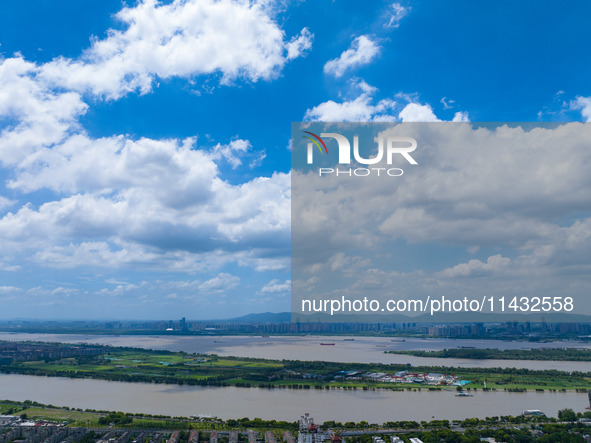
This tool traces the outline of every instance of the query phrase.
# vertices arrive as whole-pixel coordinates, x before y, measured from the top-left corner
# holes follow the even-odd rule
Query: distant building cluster
[[[290,322],[276,322],[188,321],[184,318],[178,321],[154,322],[141,326],[170,332],[187,333],[213,334],[220,333],[225,334],[234,333],[265,334],[296,334],[300,333],[323,334],[355,334],[374,333],[397,334],[417,334],[436,337],[470,337],[520,335],[542,336],[577,335],[591,335],[591,323],[555,322],[551,323],[541,322],[536,323],[528,322],[497,322],[487,323],[481,322],[449,324],[451,323],[439,324],[420,322],[369,323],[359,322],[352,323]],[[111,322],[107,328],[112,329],[133,329],[139,326],[128,322]]]
[[[339,371],[331,374],[323,375],[312,373],[303,373],[305,374],[294,373],[291,375],[299,375],[304,379],[316,379],[334,381],[336,382],[344,380],[351,381],[370,381],[380,383],[419,384],[433,386],[463,386],[471,382],[467,380],[462,380],[454,374],[426,373],[420,373],[410,372],[406,370],[393,373],[382,373],[366,372],[355,370]]]
[[[411,372],[404,370],[406,371],[400,371],[393,374],[381,373],[366,373],[354,374],[344,377],[348,380],[365,380],[369,379],[376,382],[387,383],[420,384],[435,386],[463,386],[471,382],[465,380],[461,380],[454,374],[426,373],[417,373]]]
[[[329,430],[322,430],[319,426],[315,425],[314,420],[309,413],[305,413],[299,420],[298,443],[343,443],[343,437]],[[389,439],[389,443],[405,443],[402,439],[394,435],[385,435],[385,437]],[[388,443],[382,437],[376,436],[372,436],[372,443]],[[411,443],[424,443],[419,438],[410,438]]]
[[[27,321],[0,321],[0,330],[18,331],[52,332],[60,330],[76,333],[89,333],[101,330],[124,332],[129,331],[149,333],[191,334],[200,335],[256,334],[266,335],[273,334],[352,334],[416,335],[438,337],[496,337],[500,338],[516,336],[543,337],[564,337],[591,336],[591,323],[581,322],[498,322],[464,322],[439,324],[432,322],[384,322],[380,323],[360,322],[323,323],[319,322],[257,321],[222,320],[218,321],[192,321],[183,318],[179,320],[157,321],[83,321],[61,322]]]
[[[10,415],[0,415],[0,426],[10,426],[14,428],[32,428],[55,427],[63,427],[67,423],[58,423],[45,420],[30,420],[16,416]],[[0,439],[0,443],[2,443],[2,439]]]
[[[50,426],[37,426],[33,425],[28,427],[22,426],[11,427],[8,431],[0,434],[0,443],[8,443],[20,441],[30,443],[43,443],[46,441],[53,443],[65,442],[76,442],[81,440],[88,431],[86,429],[76,428],[59,427],[54,425]]]
[[[189,431],[154,429],[119,429],[111,427],[105,428],[89,428],[67,427],[65,423],[52,423],[41,420],[31,420],[15,416],[0,416],[0,443],[75,443],[79,442],[92,443],[215,443],[296,443],[296,439],[291,431],[283,431],[281,435],[275,430],[251,430],[232,431],[212,430]],[[421,431],[419,423],[415,423],[416,429],[406,427],[402,430],[352,429],[337,433],[329,429],[324,429],[315,423],[309,412],[299,417],[299,427],[297,435],[297,443],[341,443],[357,441],[361,435],[371,435],[371,443],[423,443],[416,433]],[[551,438],[560,435],[560,441],[564,441],[564,429],[552,430],[552,428],[544,431],[528,426],[520,428],[528,431],[530,435],[536,439],[546,436],[547,441],[556,441]],[[570,441],[582,441],[591,442],[591,437],[582,427],[569,431]],[[498,443],[493,437],[481,437],[480,441],[490,443]],[[591,420],[579,419],[579,423],[590,426]],[[532,410],[523,413],[527,415],[535,415],[541,411]],[[465,431],[456,425],[452,424],[451,430]],[[396,434],[406,434],[404,439]]]
[[[34,361],[38,360],[68,358],[82,356],[92,356],[104,353],[104,349],[100,347],[95,347],[87,345],[73,345],[58,343],[37,343],[0,341],[0,364],[10,364],[16,361]]]
[[[28,426],[22,423],[17,423],[10,427],[6,432],[0,433],[0,443],[73,443],[81,441],[93,441],[97,443],[143,443],[148,441],[152,443],[179,443],[179,431],[145,430],[129,430],[94,428],[85,428],[67,427],[54,424],[48,425],[42,425],[38,423]],[[199,431],[192,431],[189,437],[188,443],[199,443]],[[229,443],[237,443],[230,440]]]
[[[314,420],[309,413],[306,413],[300,417],[299,422],[298,443],[323,443],[327,442],[334,443],[342,443],[341,437],[336,434],[329,431],[325,431],[315,425]]]
[[[41,420],[32,421],[15,416],[0,416],[0,443],[74,443],[82,441],[100,443],[180,443],[180,430],[135,429],[130,430],[107,428],[86,428],[66,427],[64,423],[52,423]],[[201,431],[191,430],[186,443],[219,443],[220,437],[224,441],[230,443],[248,442],[253,443],[278,443],[273,431],[267,431],[263,434],[252,430],[244,432],[230,431]],[[286,430],[282,439],[287,443],[295,443],[295,437]]]

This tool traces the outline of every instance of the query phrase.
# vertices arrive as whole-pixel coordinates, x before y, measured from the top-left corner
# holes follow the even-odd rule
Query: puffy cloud
[[[329,122],[346,121],[391,121],[395,119],[387,113],[395,107],[396,102],[389,99],[384,99],[375,104],[372,104],[373,99],[368,93],[364,93],[353,100],[339,103],[330,100],[315,107],[307,110],[304,116],[304,120],[309,121],[325,121]]]
[[[241,278],[228,273],[219,273],[214,277],[205,281],[197,280],[144,280],[135,284],[119,284],[114,287],[105,287],[95,291],[94,293],[103,297],[126,298],[130,300],[136,299],[142,295],[149,299],[167,294],[165,298],[186,302],[191,299],[204,301],[213,295],[222,295],[238,287]]]
[[[338,78],[340,77],[348,70],[370,63],[379,53],[380,48],[369,36],[363,35],[358,37],[352,42],[351,47],[342,53],[338,58],[330,60],[324,65],[324,73],[333,75]]]
[[[66,268],[87,265],[115,267],[138,265],[188,272],[207,271],[232,261],[257,269],[278,269],[288,267],[290,210],[289,189],[289,174],[275,174],[266,180],[258,178],[234,187],[221,180],[215,173],[215,164],[210,160],[201,164],[186,162],[187,170],[177,171],[174,162],[159,172],[160,179],[142,186],[151,167],[136,167],[137,172],[130,177],[125,164],[114,164],[115,170],[119,166],[120,176],[88,178],[94,183],[106,180],[105,186],[118,181],[129,181],[126,187],[120,186],[115,193],[102,196],[99,192],[76,194],[43,204],[37,209],[26,205],[14,213],[9,213],[0,219],[0,235],[5,245],[4,253],[34,251],[34,259],[45,266]],[[97,176],[102,168],[97,164],[97,169],[86,172]],[[190,151],[198,159],[204,159],[198,151]],[[125,159],[114,159],[124,163]]]
[[[82,100],[81,93],[88,92],[111,98],[117,98],[131,91],[149,92],[155,78],[192,77],[204,74],[221,74],[221,83],[228,83],[241,77],[253,81],[273,78],[288,60],[303,55],[311,46],[313,35],[306,27],[289,41],[284,41],[284,33],[269,14],[273,8],[267,3],[203,0],[185,1],[177,0],[167,5],[151,0],[146,0],[131,8],[125,7],[116,16],[125,26],[125,30],[109,30],[107,39],[93,41],[92,45],[79,60],[60,58],[41,65],[25,61],[20,55],[6,59],[0,59],[0,117],[7,123],[0,134],[0,160],[4,166],[16,166],[29,169],[27,162],[38,162],[49,154],[38,148],[52,147],[74,134],[84,135],[77,119],[86,112],[88,105]],[[234,167],[239,165],[239,142],[229,144],[229,150],[220,149],[220,154]],[[84,140],[70,139],[69,144],[85,144]]]
[[[382,226],[387,232],[406,236],[414,241],[438,241],[452,238],[461,244],[469,246],[488,244],[502,241],[511,244],[518,244],[534,238],[547,238],[555,227],[554,219],[584,207],[585,190],[591,183],[582,170],[591,162],[591,157],[581,149],[588,130],[582,125],[570,124],[553,129],[539,128],[526,131],[519,127],[502,126],[492,129],[474,129],[469,125],[425,126],[426,132],[415,133],[428,146],[419,157],[421,176],[407,176],[395,193],[403,198]],[[555,149],[557,145],[564,146],[561,150]]]
[[[379,90],[360,79],[353,79],[351,87],[359,92],[356,98],[337,102],[329,100],[307,110],[304,115],[304,121],[345,122],[379,121],[426,122],[442,121],[435,115],[429,104],[419,104],[416,94],[412,95],[400,93],[396,94],[397,101],[387,98],[375,102],[374,97]],[[463,122],[469,121],[468,113],[459,111],[455,115],[452,121]]]
[[[25,192],[30,192],[43,188],[50,189],[60,193],[107,192],[128,187],[145,187],[158,195],[168,189],[172,191],[166,196],[172,198],[171,202],[178,200],[180,196],[174,197],[174,192],[192,187],[196,190],[192,197],[207,191],[208,184],[217,173],[217,168],[212,159],[221,156],[220,151],[228,150],[226,155],[231,158],[232,151],[230,147],[217,146],[214,157],[194,148],[195,139],[177,140],[163,140],[143,139],[135,140],[122,136],[92,139],[83,134],[76,134],[49,148],[41,148],[23,159],[18,166],[16,177],[8,183],[8,187]]]
[[[4,295],[8,295],[20,292],[22,291],[22,289],[14,286],[0,286],[0,294]]]
[[[11,272],[14,272],[22,270],[22,266],[18,265],[7,265],[3,263],[0,262],[0,270]]]
[[[222,0],[176,0],[169,4],[162,4],[154,0],[144,0],[134,7],[125,7],[115,16],[125,26],[124,30],[109,29],[107,38],[93,41],[91,46],[79,60],[60,58],[44,65],[39,75],[44,81],[75,91],[86,91],[110,98],[117,98],[129,92],[138,90],[143,93],[150,91],[155,78],[190,77],[206,74],[221,74],[221,83],[229,83],[241,77],[251,81],[266,80],[275,77],[288,60],[301,56],[311,47],[313,36],[306,27],[297,36],[286,42],[284,33],[269,14],[270,10],[257,2]]]
[[[59,197],[41,204],[18,207],[0,218],[3,247],[2,255],[7,263],[19,254],[31,253],[34,260],[46,266],[66,268],[80,265],[115,266],[154,266],[175,271],[195,271],[211,269],[234,260],[256,269],[275,269],[288,267],[289,221],[289,175],[279,173],[232,185],[222,179],[217,163],[224,161],[236,168],[247,159],[253,167],[264,158],[264,152],[255,152],[247,140],[238,139],[209,148],[197,147],[196,138],[159,140],[116,136],[92,139],[79,127],[75,118],[86,109],[76,93],[63,113],[58,95],[43,89],[36,77],[34,65],[17,58],[4,61],[1,66],[3,78],[13,81],[0,85],[0,109],[15,122],[0,134],[3,165],[13,169],[7,187],[24,194],[44,189],[54,191]],[[29,109],[11,108],[14,90]],[[16,203],[2,196],[0,206],[7,209]],[[8,264],[3,269],[16,269]]]
[[[215,147],[213,151],[217,158],[224,158],[232,167],[234,169],[241,165],[242,161],[240,157],[245,153],[249,151],[252,146],[249,141],[245,140],[238,139],[233,141],[226,145],[218,144]]]
[[[0,196],[0,210],[2,210],[11,206],[16,203],[14,201],[2,196]]]
[[[221,294],[227,291],[235,288],[239,285],[240,279],[239,277],[226,273],[221,273],[213,278],[204,282],[198,286],[198,290],[206,293],[210,293]]]
[[[260,291],[261,294],[285,293],[291,290],[291,280],[280,281],[279,279],[273,279],[263,286]]]
[[[423,105],[416,103],[409,103],[400,111],[399,116],[402,122],[433,122],[440,121],[435,115],[430,105]]]
[[[455,122],[468,122],[470,121],[468,112],[464,112],[460,111],[455,113],[453,118],[452,121]]]
[[[27,158],[31,159],[39,148],[50,146],[63,140],[74,129],[78,128],[77,118],[86,112],[87,106],[82,100],[79,94],[73,92],[53,91],[37,78],[40,70],[38,66],[18,56],[17,57],[0,60],[0,116],[6,123],[0,133],[0,161],[5,166],[11,166],[19,164]]]
[[[78,61],[60,58],[39,66],[18,56],[0,60],[0,117],[5,124],[0,136],[0,162],[12,171],[6,185],[22,195],[45,189],[54,192],[55,197],[39,204],[17,207],[0,218],[3,249],[0,255],[8,264],[17,254],[25,255],[46,266],[70,268],[81,264],[99,266],[156,266],[162,269],[194,272],[219,267],[231,261],[259,270],[282,269],[288,266],[289,222],[289,175],[279,174],[230,185],[222,177],[217,164],[227,163],[231,168],[259,166],[266,153],[254,150],[249,140],[236,139],[210,147],[197,146],[197,138],[159,140],[116,135],[96,139],[89,136],[78,122],[89,106],[82,100],[85,91],[115,99],[130,91],[148,92],[155,78],[182,77],[218,73],[226,83],[242,77],[251,81],[273,78],[288,60],[303,55],[311,46],[313,36],[307,28],[288,42],[271,15],[272,7],[268,3],[220,1],[176,1],[166,4],[148,0],[116,14],[125,29],[108,31],[106,39],[96,40]],[[0,196],[0,209],[10,208],[15,202]],[[2,269],[15,269],[10,264]]]
[[[468,276],[490,274],[503,269],[510,265],[511,261],[510,259],[499,254],[488,257],[487,261],[483,262],[477,259],[470,260],[466,263],[462,263],[441,271],[440,275],[444,277]]]
[[[0,60],[0,163],[7,170],[5,186],[18,196],[19,202],[0,195],[0,271],[19,271],[24,263],[45,273],[44,267],[71,280],[70,268],[98,269],[108,275],[120,269],[160,273],[168,278],[174,272],[202,273],[203,279],[184,282],[147,281],[93,289],[100,277],[95,276],[92,283],[69,282],[78,289],[44,286],[23,291],[37,306],[68,305],[73,315],[86,315],[89,296],[121,296],[120,308],[150,315],[154,304],[183,302],[191,298],[235,291],[241,279],[225,271],[225,267],[246,267],[257,272],[283,271],[289,268],[290,214],[290,176],[280,173],[240,181],[234,173],[232,184],[223,177],[224,166],[257,168],[267,155],[245,139],[235,138],[208,147],[197,142],[197,137],[157,139],[116,134],[95,139],[80,125],[80,118],[88,111],[90,99],[118,99],[130,92],[148,93],[158,80],[181,76],[196,84],[200,75],[227,85],[240,80],[252,82],[274,79],[288,61],[304,55],[311,47],[314,35],[305,27],[298,35],[287,37],[273,16],[276,3],[266,1],[180,0],[163,3],[145,0],[116,14],[122,28],[108,30],[106,38],[93,40],[91,46],[78,59],[57,58],[45,64],[31,63],[18,54]],[[7,284],[1,292],[9,298],[22,289]],[[42,195],[26,204],[28,194]]]
[[[313,41],[314,35],[310,32],[308,28],[303,28],[299,36],[295,37],[286,45],[287,49],[287,59],[290,60],[306,54],[307,51],[311,49]]]
[[[571,109],[580,111],[582,116],[586,122],[591,122],[591,97],[586,97],[578,96],[575,100],[571,102]]]

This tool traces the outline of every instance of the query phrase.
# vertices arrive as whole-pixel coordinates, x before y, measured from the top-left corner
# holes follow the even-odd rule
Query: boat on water
[[[336,344],[334,343],[320,343],[320,345],[325,346],[333,346]]]
[[[459,397],[473,397],[473,395],[472,394],[468,394],[464,392],[460,392],[454,396]]]
[[[347,338],[343,339],[343,341],[355,341],[355,339],[353,338]]]

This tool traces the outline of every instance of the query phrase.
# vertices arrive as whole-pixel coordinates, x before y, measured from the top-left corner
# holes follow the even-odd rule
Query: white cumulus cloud
[[[423,105],[416,103],[410,103],[399,112],[399,117],[402,122],[435,122],[440,121],[436,116],[433,111],[429,104]]]
[[[291,288],[291,280],[280,281],[279,279],[273,279],[263,286],[260,291],[261,294],[278,293],[282,293],[289,292]]]
[[[396,97],[399,101],[388,98],[377,100],[373,98],[379,90],[362,80],[355,80],[351,85],[361,92],[357,97],[339,102],[329,100],[307,110],[304,115],[304,121],[345,122],[378,121],[427,122],[434,122],[441,121],[435,114],[431,105],[418,103],[416,95],[398,93]],[[455,113],[452,122],[470,122],[467,112],[460,111]]]
[[[364,93],[353,100],[338,103],[332,100],[322,103],[317,106],[307,110],[304,116],[304,120],[309,121],[325,121],[329,122],[346,121],[391,121],[395,119],[388,114],[395,107],[396,102],[389,99],[385,99],[373,104],[373,99],[370,94]]]
[[[580,111],[582,116],[586,122],[591,122],[591,97],[586,97],[578,96],[575,100],[571,102],[571,109]]]
[[[64,268],[80,266],[157,266],[161,269],[190,272],[215,269],[231,261],[259,270],[285,269],[288,264],[290,190],[289,175],[279,173],[231,184],[222,177],[220,165],[256,167],[265,157],[265,151],[256,150],[248,140],[235,138],[212,147],[199,145],[196,136],[183,139],[155,139],[116,134],[93,139],[80,124],[79,118],[87,112],[86,93],[116,99],[131,91],[148,92],[156,79],[214,74],[225,84],[241,78],[251,81],[273,79],[288,60],[301,56],[311,47],[313,34],[306,28],[289,40],[273,18],[268,3],[221,0],[176,0],[168,4],[147,0],[121,10],[115,17],[123,23],[122,30],[108,30],[106,39],[96,39],[80,59],[58,58],[44,64],[31,63],[19,55],[0,60],[0,117],[5,123],[0,133],[0,164],[11,171],[5,186],[22,195],[45,189],[55,194],[42,203],[19,205],[5,197],[0,197],[0,210],[12,210],[0,216],[1,261],[3,269],[17,269],[10,263],[22,255],[45,266]]]
[[[338,58],[330,60],[324,65],[324,71],[326,74],[330,74],[338,78],[342,76],[346,71],[369,63],[379,54],[380,48],[368,35],[363,35],[356,38],[352,43],[349,49],[343,52]]]
[[[266,80],[275,77],[288,60],[301,56],[311,47],[313,35],[307,28],[287,42],[284,32],[269,14],[269,9],[257,2],[222,0],[176,0],[169,4],[163,4],[155,0],[145,0],[133,7],[124,7],[115,17],[124,25],[124,30],[110,29],[105,39],[96,39],[80,59],[74,60],[61,57],[43,66],[39,74],[46,82],[76,91],[88,92],[110,98],[117,98],[131,91],[149,92],[156,78],[189,77],[205,74],[220,74],[222,83],[230,83],[240,77],[251,81]]]
[[[500,270],[502,270],[510,265],[511,261],[510,259],[499,254],[488,257],[487,261],[483,262],[477,259],[470,260],[466,263],[462,263],[455,266],[444,270],[439,274],[444,277],[470,276],[479,275],[490,274]]]

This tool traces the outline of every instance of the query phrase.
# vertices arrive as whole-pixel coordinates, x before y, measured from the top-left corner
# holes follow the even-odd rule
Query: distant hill
[[[266,313],[259,313],[249,314],[239,317],[226,320],[229,321],[236,322],[255,323],[274,323],[291,322],[291,313],[287,312],[275,313],[268,312]]]
[[[512,320],[511,314],[494,314],[473,312],[475,313],[439,313],[434,316],[427,314],[415,316],[407,316],[395,313],[391,313],[387,315],[365,314],[357,313],[332,317],[332,321],[345,323],[354,322],[366,322],[370,323],[381,322],[387,323],[394,322],[412,322],[429,324],[440,323],[463,323],[486,322],[504,322]],[[285,312],[275,313],[267,312],[248,314],[237,318],[223,319],[217,320],[224,322],[249,323],[291,323],[291,312]],[[515,315],[515,321],[526,322],[539,322],[545,320],[551,322],[591,322],[591,316],[576,314],[553,313],[553,314],[544,313],[544,316],[533,314],[521,314]],[[317,321],[324,322],[328,321],[326,315],[298,315],[294,320],[304,323]]]

